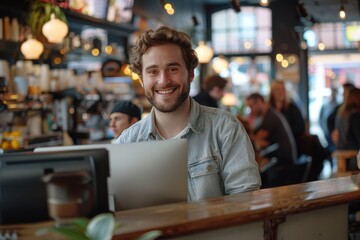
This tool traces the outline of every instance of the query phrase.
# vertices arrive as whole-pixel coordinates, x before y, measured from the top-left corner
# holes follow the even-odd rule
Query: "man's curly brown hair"
[[[155,30],[148,30],[141,35],[137,41],[130,54],[130,69],[141,77],[142,77],[142,57],[150,47],[166,44],[174,44],[179,46],[181,50],[184,60],[186,67],[189,72],[194,70],[197,66],[199,64],[196,52],[192,48],[190,37],[184,32],[178,31],[165,26],[163,26]]]

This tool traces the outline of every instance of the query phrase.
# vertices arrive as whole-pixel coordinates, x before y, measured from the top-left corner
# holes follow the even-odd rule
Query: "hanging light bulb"
[[[52,12],[50,21],[49,21],[44,24],[42,28],[42,32],[46,38],[47,38],[50,43],[61,43],[67,34],[68,32],[68,28],[67,24],[60,20],[56,18],[55,17],[55,16]]]
[[[39,59],[40,56],[43,52],[44,48],[43,44],[39,41],[35,39],[34,40],[30,34],[28,38],[25,42],[23,42],[20,48],[21,52],[24,56],[27,59],[32,60]]]
[[[199,46],[195,48],[195,50],[196,52],[200,63],[209,63],[212,58],[214,54],[213,50],[209,47],[206,45],[204,41],[200,41],[199,44]]]
[[[339,11],[339,15],[340,19],[345,19],[346,18],[346,14],[345,9],[343,5],[342,4]]]
[[[269,6],[269,0],[260,0],[259,3],[261,6],[265,7]]]
[[[321,40],[318,44],[318,48],[320,51],[324,51],[325,49],[325,45]]]
[[[226,60],[224,56],[220,55],[220,56],[214,58],[212,62],[212,67],[215,72],[219,74],[223,71],[229,68],[229,64],[227,60]]]

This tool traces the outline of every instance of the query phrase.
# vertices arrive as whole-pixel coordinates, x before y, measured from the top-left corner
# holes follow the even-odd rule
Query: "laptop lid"
[[[173,140],[141,142],[122,144],[97,144],[66,146],[49,147],[35,148],[35,152],[45,151],[72,150],[104,148],[109,151],[110,173],[110,178],[108,178],[109,206],[111,210],[118,211],[184,201],[187,201],[188,192],[187,181],[188,174],[187,163],[187,139],[171,139]],[[112,207],[112,200],[114,203]]]

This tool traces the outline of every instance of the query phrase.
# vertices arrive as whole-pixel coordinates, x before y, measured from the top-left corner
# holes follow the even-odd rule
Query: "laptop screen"
[[[110,172],[110,177],[108,180],[109,202],[110,210],[117,211],[151,206],[184,201],[187,201],[188,190],[187,183],[188,172],[187,167],[187,140],[183,139],[172,139],[172,140],[141,142],[122,144],[98,144],[67,146],[36,148],[34,151],[57,151],[102,148],[109,150]]]

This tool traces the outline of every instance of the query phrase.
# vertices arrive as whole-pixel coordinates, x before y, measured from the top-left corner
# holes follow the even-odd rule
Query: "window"
[[[215,53],[221,54],[244,53],[267,53],[271,52],[271,37],[272,33],[271,14],[271,10],[267,8],[257,7],[242,7],[241,13],[237,13],[232,9],[222,10],[212,14],[211,20],[212,28],[212,44]]]
[[[308,43],[309,50],[317,50],[319,42],[324,42],[326,50],[333,49],[349,49],[353,48],[354,49],[358,47],[358,41],[351,41],[347,38],[346,31],[347,26],[359,26],[360,22],[339,22],[337,23],[324,23],[318,24],[314,26],[303,34]]]

